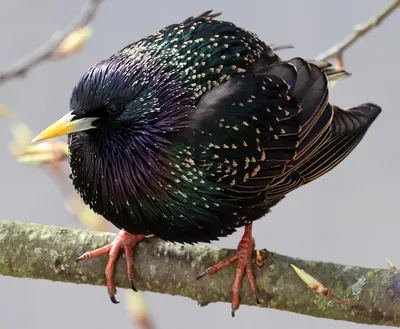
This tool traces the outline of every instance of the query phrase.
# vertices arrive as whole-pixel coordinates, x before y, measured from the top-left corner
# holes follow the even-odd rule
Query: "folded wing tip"
[[[374,121],[379,115],[382,111],[382,108],[379,106],[373,103],[364,103],[357,107],[358,110],[363,112],[364,114],[368,116],[370,122]]]

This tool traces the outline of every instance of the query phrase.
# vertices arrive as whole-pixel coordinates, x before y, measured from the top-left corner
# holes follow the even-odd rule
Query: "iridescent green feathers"
[[[330,104],[328,82],[347,77],[347,72],[334,69],[329,63],[303,60],[299,57],[283,62],[271,48],[253,34],[230,23],[214,20],[217,15],[209,11],[197,17],[190,17],[181,23],[171,25],[148,37],[142,39],[93,66],[82,78],[70,99],[75,117],[94,116],[101,118],[96,122],[97,128],[70,137],[71,164],[73,183],[85,202],[118,227],[133,233],[153,234],[165,240],[190,243],[202,241],[207,242],[232,233],[237,228],[260,218],[288,193],[326,173],[343,160],[360,141],[370,125],[380,112],[380,108],[370,103],[347,111]],[[117,102],[123,109],[118,115],[109,114],[106,109],[109,102]]]
[[[278,56],[262,41],[254,34],[236,26],[232,22],[218,21],[213,19],[221,14],[208,11],[196,17],[191,17],[178,24],[173,24],[148,37],[144,38],[133,44],[126,47],[111,57],[111,59],[117,58],[123,61],[139,61],[141,70],[145,79],[147,74],[166,74],[178,79],[187,89],[193,98],[199,99],[202,95],[216,86],[227,81],[236,74],[245,72],[248,65],[262,58],[266,65],[279,60]]]

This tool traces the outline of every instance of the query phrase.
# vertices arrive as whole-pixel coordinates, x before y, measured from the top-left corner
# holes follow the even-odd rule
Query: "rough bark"
[[[262,269],[256,269],[257,282],[261,301],[261,307],[272,308],[318,317],[362,323],[400,327],[400,271],[367,268],[293,258],[264,251],[265,264]],[[76,257],[84,252],[101,246],[111,241],[115,235],[111,233],[99,233],[86,230],[66,228],[0,220],[0,274],[8,276],[41,279],[79,284],[105,285],[103,273],[107,258],[102,256],[85,262],[75,263]],[[231,250],[211,248],[203,245],[191,246],[167,243],[156,239],[151,239],[147,242],[141,242],[135,250],[135,264],[136,286],[141,290],[188,297],[199,302],[202,306],[215,302],[230,302],[230,292],[235,270],[234,265],[212,276],[196,280],[196,274],[235,251]],[[349,308],[313,291],[306,286],[295,273],[290,264],[293,264],[309,273],[340,297],[358,300],[359,308]],[[115,278],[117,286],[121,288],[130,288],[125,273],[125,262],[119,259]],[[247,282],[244,278],[241,294],[241,304],[256,305]]]

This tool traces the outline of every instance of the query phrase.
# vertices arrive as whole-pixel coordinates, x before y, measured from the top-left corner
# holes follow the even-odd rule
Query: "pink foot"
[[[119,253],[120,248],[122,247],[126,260],[127,272],[130,283],[133,290],[137,291],[134,285],[133,258],[133,249],[139,241],[141,241],[146,238],[143,234],[133,235],[122,229],[111,243],[100,248],[85,253],[78,258],[77,261],[85,260],[108,253],[109,257],[105,270],[105,274],[108,292],[111,301],[116,304],[120,302],[116,300],[115,296],[117,292],[113,279],[115,263]]]
[[[225,259],[215,265],[208,268],[197,277],[197,280],[207,275],[211,275],[234,263],[236,261],[238,261],[235,277],[232,289],[232,318],[235,314],[235,311],[240,307],[240,297],[239,295],[242,279],[245,273],[249,281],[252,292],[257,303],[260,304],[257,294],[257,288],[256,281],[252,265],[252,253],[255,248],[254,238],[252,236],[252,224],[250,224],[245,227],[245,231],[241,240],[237,248],[236,254]],[[261,255],[257,252],[256,265],[262,267],[263,263]]]

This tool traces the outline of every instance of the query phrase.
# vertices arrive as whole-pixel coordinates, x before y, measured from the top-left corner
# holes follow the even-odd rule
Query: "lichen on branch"
[[[313,316],[361,323],[394,326],[400,327],[400,271],[387,269],[374,269],[293,258],[275,253],[263,251],[264,263],[262,270],[255,267],[261,307],[278,309]],[[112,241],[115,234],[27,223],[4,221],[0,221],[0,274],[8,276],[39,279],[80,284],[105,285],[104,272],[107,257],[100,256],[88,261],[75,263],[76,257],[86,251],[94,249]],[[205,268],[232,254],[234,250],[213,248],[203,245],[192,246],[168,243],[153,238],[146,242],[141,242],[135,249],[135,261],[136,287],[141,290],[188,297],[203,305],[216,302],[230,302],[230,292],[235,270],[234,265],[210,277],[196,280],[196,276]],[[292,264],[304,270],[342,298],[355,299],[360,306],[356,308],[347,307],[309,289],[301,280],[290,265]],[[121,288],[129,288],[129,283],[126,277],[125,262],[120,260],[117,265],[115,280],[117,286]],[[247,281],[244,280],[241,293],[241,304],[256,305]]]

